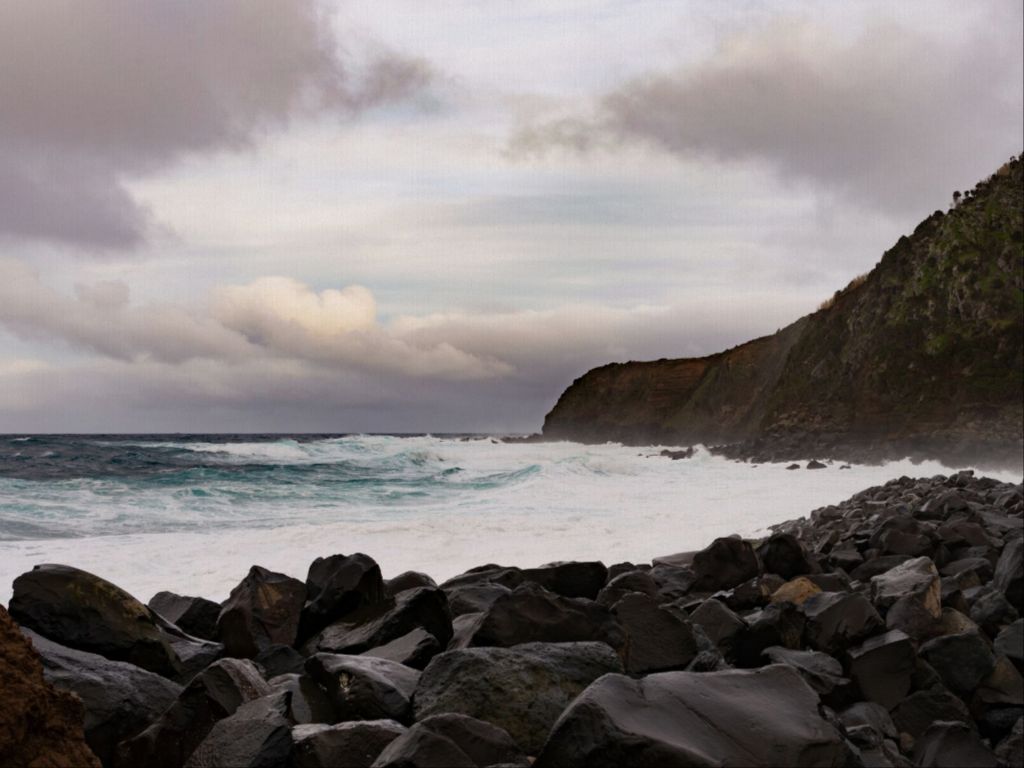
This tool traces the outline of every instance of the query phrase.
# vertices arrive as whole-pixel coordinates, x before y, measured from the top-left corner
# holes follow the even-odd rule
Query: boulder
[[[21,575],[15,579],[9,608],[11,616],[20,624],[61,645],[98,654],[112,660],[124,661],[172,679],[183,671],[181,662],[171,645],[170,639],[162,630],[153,611],[124,591],[104,579],[72,567],[60,565],[38,565],[31,571]]]
[[[189,635],[211,641],[217,641],[217,621],[221,608],[219,604],[201,597],[182,596],[168,591],[160,591],[150,599],[148,606],[168,621],[176,625]]]
[[[746,622],[723,603],[713,598],[709,598],[701,603],[690,616],[691,622],[701,626],[706,636],[724,653],[728,655],[732,649],[735,638],[746,628]]]
[[[442,589],[423,587],[403,591],[387,602],[366,606],[351,613],[345,618],[327,627],[307,644],[308,649],[335,653],[356,654],[384,645],[404,636],[417,629],[422,629],[434,636],[442,647],[446,646],[452,636],[452,621],[447,599]]]
[[[221,659],[200,673],[186,686],[177,699],[157,720],[135,737],[119,744],[115,765],[125,768],[144,766],[148,768],[179,768],[211,730],[215,722],[234,713],[242,704],[273,693],[253,661],[238,659]]]
[[[585,642],[581,643],[529,643],[512,648],[480,647],[449,651],[434,658],[423,672],[413,698],[415,717],[418,721],[435,714],[454,712],[485,720],[506,730],[514,741],[529,754],[537,754],[555,721],[570,702],[588,685],[603,674],[623,671],[619,657],[604,643]]]
[[[693,589],[712,592],[733,587],[757,576],[760,570],[757,555],[750,543],[738,538],[717,538],[708,547],[694,554],[691,568],[695,577]]]
[[[185,768],[204,768],[244,766],[248,768],[278,768],[289,763],[292,748],[291,725],[287,718],[287,694],[272,694],[243,704],[231,715],[216,722],[185,763]]]
[[[938,637],[922,645],[919,651],[920,655],[940,676],[947,687],[955,693],[966,696],[971,694],[984,679],[991,673],[995,666],[995,658],[986,640],[976,633],[969,632]]]
[[[970,608],[970,616],[985,632],[994,637],[1001,631],[1003,627],[1011,624],[1019,618],[1019,613],[1010,603],[1006,596],[1000,591],[994,589],[979,595],[974,601]]]
[[[776,574],[784,579],[789,580],[801,575],[812,573],[816,569],[815,565],[807,555],[798,539],[793,535],[786,533],[775,533],[757,548],[757,554],[761,561],[765,572]]]
[[[24,637],[4,607],[0,605],[0,766],[37,766],[41,768],[72,766],[87,768],[100,768],[100,762],[87,745],[83,731],[83,704],[73,693],[59,690],[44,680],[43,665],[28,639]]]
[[[175,681],[184,684],[188,683],[197,674],[224,655],[224,646],[220,643],[200,639],[187,634],[177,626],[168,622],[160,614],[155,614],[154,619],[159,629],[163,634],[177,659],[180,671],[174,676]]]
[[[298,639],[301,643],[327,626],[359,609],[384,602],[388,595],[378,564],[370,557],[360,552],[349,556],[339,554],[324,558],[317,558],[309,567],[305,586],[307,603],[302,608]],[[408,581],[409,577],[403,574],[402,578]],[[430,586],[437,587],[431,580]]]
[[[800,610],[806,618],[805,635],[810,647],[828,653],[839,653],[871,636],[884,627],[883,620],[874,607],[864,596],[858,593],[836,592],[823,592],[811,596],[802,603]]]
[[[867,701],[875,701],[891,711],[910,691],[912,676],[915,670],[915,650],[911,638],[900,630],[891,630],[883,634],[869,639],[859,646],[848,651],[849,661],[849,674]]]
[[[609,580],[599,593],[597,597],[597,602],[608,607],[613,605],[626,594],[632,592],[639,592],[653,597],[658,594],[659,586],[648,572],[643,570],[632,570],[617,575]]]
[[[821,593],[822,589],[809,579],[803,576],[799,576],[785,583],[772,593],[770,599],[771,603],[789,602],[801,606],[809,597]]]
[[[270,679],[268,683],[273,693],[285,692],[289,694],[286,717],[291,722],[298,724],[333,723],[338,720],[338,716],[331,698],[327,694],[309,675],[297,673],[288,673]]]
[[[794,650],[778,646],[773,646],[763,650],[763,654],[772,664],[784,664],[797,670],[811,688],[823,698],[829,697],[836,689],[847,687],[851,681],[844,677],[841,663],[830,655],[814,651]]]
[[[886,708],[875,702],[856,702],[838,714],[839,719],[845,728],[867,727],[877,734],[879,743],[885,739],[898,739],[898,733],[896,725]]]
[[[1024,681],[1013,663],[1006,656],[997,656],[992,670],[974,691],[972,699],[972,706],[979,710],[987,710],[998,707],[1024,707]]]
[[[1003,592],[1009,602],[1019,613],[1024,614],[1024,539],[1016,538],[1006,544],[996,565],[993,581],[993,585],[998,589]]]
[[[272,678],[291,673],[301,673],[304,669],[305,657],[293,648],[289,646],[274,644],[262,650],[254,657],[253,661],[262,668],[265,677],[268,681]]]
[[[997,653],[1007,656],[1017,667],[1024,674],[1024,619],[1018,619],[1000,631],[994,642],[994,648]]]
[[[45,679],[59,689],[76,693],[85,707],[85,738],[91,749],[104,765],[111,765],[119,741],[135,736],[174,703],[181,691],[180,686],[161,676],[125,662],[112,661],[102,656],[61,646],[29,630],[24,630],[42,661]]]
[[[535,568],[524,569],[522,573],[525,580],[538,584],[548,590],[564,597],[595,599],[606,583],[608,574],[606,566],[600,562],[558,562]]]
[[[767,647],[778,646],[798,650],[802,647],[802,638],[806,620],[804,616],[797,607],[789,603],[772,604],[746,617],[747,627],[734,639],[733,654],[737,664],[744,667],[757,667],[763,664],[762,653]]]
[[[674,669],[684,669],[697,655],[698,650],[692,627],[680,610],[660,606],[653,598],[641,593],[629,593],[613,606],[612,612],[618,620],[625,634],[625,644],[621,647],[626,673],[637,675]]]
[[[908,555],[882,555],[867,559],[850,572],[850,576],[853,580],[862,582],[869,581],[875,576],[882,574],[891,569],[911,559]]]
[[[218,618],[218,633],[228,656],[250,659],[273,644],[294,645],[297,635],[300,615],[306,596],[306,587],[301,581],[254,565],[245,578],[232,591],[223,606]]]
[[[406,728],[393,720],[371,720],[367,721],[352,721],[329,725],[321,724],[297,725],[292,730],[293,747],[291,768],[369,768],[387,745],[406,732]]]
[[[447,596],[452,616],[455,617],[469,613],[486,612],[499,597],[509,594],[511,590],[507,587],[494,583],[483,583],[481,584],[468,584],[464,586],[451,588],[444,592]]]
[[[409,589],[424,587],[437,588],[438,586],[434,579],[425,573],[414,571],[406,571],[391,579],[386,581],[385,584],[387,594],[393,596]]]
[[[412,714],[410,701],[420,676],[420,672],[397,662],[373,657],[318,653],[308,659],[306,667],[307,673],[316,683],[326,690],[332,701],[339,720],[364,720],[387,719],[408,723]]]
[[[1009,734],[996,746],[995,753],[999,764],[1008,768],[1024,768],[1024,717],[1018,717]]]
[[[995,755],[981,741],[976,731],[967,724],[960,722],[947,722],[939,721],[932,724],[921,737],[916,740],[914,748],[914,760],[916,765],[925,768],[964,768],[968,766],[979,768],[996,768],[997,762]]]
[[[523,583],[524,577],[521,569],[514,567],[505,567],[493,564],[489,564],[475,568],[446,581],[441,584],[441,589],[446,591],[452,588],[473,584],[494,583],[513,589]]]
[[[732,670],[708,673],[666,672],[636,680],[620,675],[608,674],[587,688],[560,717],[534,766],[540,768],[585,765],[589,768],[616,768],[627,765],[676,766],[843,766],[846,752],[839,732],[818,714],[818,698],[795,670],[781,664],[755,670]]]
[[[405,635],[381,646],[364,651],[362,655],[386,659],[420,670],[424,669],[432,657],[445,650],[434,636],[422,628],[416,628]]]
[[[774,574],[765,574],[753,578],[731,589],[717,592],[714,596],[724,602],[735,611],[742,611],[765,606],[770,602],[773,594],[785,584],[782,578]]]
[[[508,595],[498,598],[484,615],[469,639],[470,646],[498,646],[505,647],[532,642],[544,642],[549,643],[595,641],[604,642],[617,649],[622,647],[624,640],[622,628],[608,608],[589,600],[563,597],[534,584],[526,583],[516,588]]]
[[[471,768],[511,764],[529,766],[527,758],[506,731],[492,724],[459,713],[447,713],[430,716],[420,721],[389,744],[381,753],[373,764],[374,768],[407,768],[411,766],[467,766]]]
[[[906,733],[915,739],[921,736],[934,721],[960,721],[966,723],[972,722],[970,712],[962,700],[943,687],[915,691],[897,704],[893,711],[893,718],[900,732]]]
[[[666,602],[677,600],[689,594],[694,585],[696,576],[690,567],[672,565],[665,563],[657,563],[647,572],[657,586],[659,601]]]

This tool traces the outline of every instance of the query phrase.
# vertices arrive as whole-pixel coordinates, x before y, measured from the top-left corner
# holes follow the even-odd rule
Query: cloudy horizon
[[[46,1],[0,4],[0,432],[535,432],[563,389],[587,369],[607,362],[710,354],[788,325],[873,264],[901,236],[1022,150],[1024,130],[1024,11],[1014,0],[886,3],[737,2],[451,0],[427,6],[412,0],[138,2]]]

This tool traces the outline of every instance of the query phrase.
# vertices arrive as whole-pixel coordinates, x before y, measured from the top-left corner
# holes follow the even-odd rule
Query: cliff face
[[[606,365],[577,378],[546,417],[543,432],[545,438],[636,443],[743,443],[734,453],[783,457],[814,451],[932,454],[937,455],[973,454],[1019,461],[1024,427],[1024,265],[1024,174],[1021,160],[1013,160],[971,192],[949,213],[936,212],[886,253],[870,273],[839,292],[822,309],[771,335],[709,357]]]

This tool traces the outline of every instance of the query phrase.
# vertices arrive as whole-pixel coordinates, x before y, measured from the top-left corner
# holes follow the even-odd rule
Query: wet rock
[[[1004,593],[1007,599],[1019,613],[1024,613],[1024,539],[1017,538],[1005,545],[995,569],[993,580],[993,585]]]
[[[536,568],[524,569],[522,573],[525,580],[538,584],[548,590],[565,597],[595,599],[607,580],[607,567],[601,562],[561,562],[550,564]]]
[[[218,635],[223,643],[227,655],[239,658],[251,658],[273,644],[294,645],[297,635],[300,615],[306,596],[306,587],[301,581],[254,565],[245,578],[233,590],[223,605],[218,621]]]
[[[977,733],[965,723],[939,721],[932,724],[927,730],[915,743],[914,752],[915,764],[924,768],[964,768],[968,766],[980,768],[995,767],[997,763],[995,756],[981,741]]]
[[[374,605],[369,605],[350,614],[346,618],[331,625],[310,641],[307,647],[311,650],[348,654],[356,654],[387,644],[404,636],[417,629],[422,629],[434,636],[442,647],[447,645],[452,636],[452,623],[447,598],[442,590],[424,587],[402,591],[392,600]]]
[[[406,571],[391,579],[385,582],[387,594],[393,596],[403,591],[423,587],[437,588],[438,586],[434,579],[425,573],[414,571]]]
[[[877,702],[891,711],[909,692],[915,667],[915,650],[910,637],[898,630],[891,630],[883,634],[869,639],[859,646],[849,650],[849,674],[867,700]]]
[[[690,616],[691,621],[701,627],[708,638],[724,653],[728,655],[732,651],[734,640],[746,627],[746,622],[724,604],[714,598],[710,598],[702,603]]]
[[[884,626],[882,619],[871,603],[861,593],[823,592],[807,599],[799,608],[807,620],[805,634],[808,643],[812,648],[829,653],[838,653],[876,633]]]
[[[1006,656],[1017,666],[1018,670],[1024,673],[1024,619],[1018,619],[1002,630],[995,639],[994,646],[996,652]]]
[[[647,571],[639,570],[633,570],[618,575],[610,579],[599,593],[596,600],[599,604],[610,607],[625,595],[631,592],[637,592],[652,596],[658,595],[659,586]]]
[[[320,724],[298,725],[292,729],[293,750],[291,768],[369,768],[387,745],[406,732],[406,728],[393,720],[373,720],[369,721],[352,721],[329,725]]]
[[[338,718],[333,703],[324,690],[308,675],[297,673],[288,673],[270,679],[268,683],[273,693],[287,692],[289,695],[286,716],[289,721],[298,724],[323,723],[334,723]]]
[[[252,660],[263,669],[266,680],[282,675],[292,673],[300,673],[304,670],[305,658],[292,647],[277,644],[266,647]]]
[[[479,613],[486,612],[498,598],[511,593],[510,588],[498,584],[484,583],[482,584],[471,584],[446,590],[448,600],[452,616],[455,617],[469,613]]]
[[[496,646],[507,647],[530,642],[544,642],[548,643],[594,641],[604,642],[617,649],[623,646],[624,635],[618,622],[609,610],[593,601],[561,597],[534,584],[526,583],[516,588],[509,594],[498,599],[485,614],[469,639],[471,646]]]
[[[124,661],[172,679],[183,671],[182,663],[171,646],[169,637],[158,627],[156,614],[126,592],[104,579],[72,567],[60,565],[40,565],[15,579],[9,608],[11,616],[20,624],[61,645],[98,654],[112,660]]]
[[[762,653],[771,663],[787,665],[797,670],[812,689],[824,699],[832,694],[836,689],[848,686],[850,681],[844,677],[841,663],[830,655],[814,651],[794,650],[772,645]]]
[[[590,686],[560,717],[534,768],[586,765],[590,768],[618,768],[625,765],[690,766],[700,765],[797,766],[838,766],[846,754],[838,731],[818,715],[818,698],[795,670],[781,664],[754,670],[734,670],[708,673],[666,672],[635,680],[621,675],[607,675]]]
[[[693,556],[692,569],[695,579],[693,589],[712,592],[731,588],[757,576],[759,572],[758,558],[751,544],[738,538],[717,538],[710,545]]]
[[[919,651],[922,658],[934,668],[949,689],[960,695],[968,695],[993,671],[995,664],[995,658],[986,640],[977,634],[971,632],[938,637],[922,645]]]
[[[809,597],[821,593],[822,589],[812,581],[804,576],[800,576],[785,583],[772,593],[770,599],[771,603],[789,602],[795,605],[802,605]]]
[[[145,765],[149,768],[176,768],[182,765],[213,727],[214,723],[235,712],[242,704],[273,693],[253,661],[239,659],[221,659],[199,674],[187,685],[174,703],[152,724],[135,737],[120,744],[115,764],[121,768],[134,768]]]
[[[792,649],[800,649],[806,619],[797,607],[788,603],[770,605],[746,617],[747,628],[734,639],[733,654],[738,665],[745,667],[753,667],[760,666],[762,662],[761,655],[766,648],[777,645]]]
[[[446,591],[453,588],[473,584],[494,583],[513,589],[523,583],[524,577],[521,569],[514,567],[506,567],[490,564],[472,569],[441,584],[441,589]]]
[[[287,694],[276,694],[242,704],[233,714],[215,723],[208,734],[193,752],[185,764],[185,768],[211,768],[223,766],[245,766],[253,768],[275,768],[288,764],[292,748],[291,725],[287,718]]]
[[[825,469],[826,465],[816,460],[811,460],[806,464],[806,469],[810,470]]]
[[[157,613],[154,618],[158,627],[163,634],[177,659],[180,671],[173,679],[177,682],[184,684],[188,682],[197,674],[224,655],[224,646],[218,642],[208,641],[193,637],[185,633],[177,626],[168,622]]]
[[[161,676],[125,662],[111,661],[99,655],[67,648],[30,631],[24,630],[42,661],[45,679],[59,689],[76,693],[85,707],[85,738],[93,752],[106,765],[110,765],[120,741],[135,736],[174,703],[182,687]]]
[[[795,536],[785,533],[778,533],[771,535],[756,551],[762,563],[765,572],[776,574],[784,579],[789,580],[801,575],[811,573],[816,570],[815,565],[809,558],[800,542]]]
[[[471,648],[446,652],[434,658],[423,673],[413,698],[415,716],[418,721],[435,714],[455,711],[502,727],[527,754],[536,754],[543,745],[552,725],[566,707],[587,685],[606,673],[623,671],[619,657],[604,643],[586,642],[582,643],[531,643],[509,648]]]
[[[374,657],[319,653],[307,660],[307,674],[328,692],[340,720],[365,720],[388,719],[408,724],[412,713],[410,701],[420,676],[420,672],[399,663]]]
[[[337,620],[342,619],[357,610],[384,602],[388,595],[378,564],[370,557],[361,553],[346,556],[340,554],[314,560],[308,571],[305,585],[307,603],[302,607],[298,640],[302,642]],[[411,577],[404,574],[400,578],[408,582]]]
[[[424,669],[431,658],[444,650],[436,638],[424,629],[418,628],[384,645],[364,651],[362,655],[386,659],[420,670]]]
[[[471,768],[508,764],[528,766],[527,758],[505,730],[489,723],[459,713],[447,713],[430,716],[420,721],[388,745],[373,764],[375,768],[405,768],[409,766],[467,766]]]
[[[83,703],[71,693],[59,690],[44,680],[43,667],[37,653],[4,608],[0,605],[0,765],[49,767],[54,766],[80,766],[84,768],[99,768],[100,762],[86,743],[83,731]]]
[[[893,711],[893,718],[900,731],[908,734],[917,740],[934,721],[959,721],[970,724],[971,718],[969,710],[961,699],[944,688],[931,688],[933,689],[915,691],[899,703]]]
[[[698,651],[695,637],[689,621],[681,617],[681,611],[659,606],[653,598],[639,593],[629,593],[614,605],[612,612],[618,620],[625,634],[622,656],[627,673],[639,675],[660,671],[685,668],[694,658]]]
[[[182,596],[168,591],[160,591],[149,600],[148,607],[192,636],[211,641],[217,641],[217,619],[221,609],[219,604],[201,597]]]

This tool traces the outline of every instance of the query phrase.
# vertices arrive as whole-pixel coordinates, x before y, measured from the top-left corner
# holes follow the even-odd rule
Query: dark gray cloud
[[[0,5],[0,235],[48,239],[105,247],[131,246],[144,238],[150,218],[121,185],[125,179],[163,167],[185,154],[241,148],[295,118],[329,111],[345,116],[410,96],[423,88],[432,75],[425,63],[379,49],[356,56],[346,52],[335,38],[328,15],[318,0],[215,0],[207,3],[172,0],[42,0]]]
[[[536,153],[558,145],[575,151],[614,150],[627,144],[645,144],[683,158],[766,163],[784,179],[815,184],[860,203],[900,213],[918,213],[943,201],[955,188],[970,185],[1020,149],[1024,130],[1021,3],[985,3],[984,24],[963,30],[956,43],[932,39],[907,28],[890,24],[867,29],[851,43],[805,22],[781,20],[725,39],[710,58],[675,71],[649,73],[601,96],[592,115],[565,115],[521,130],[510,145],[513,153]]]

